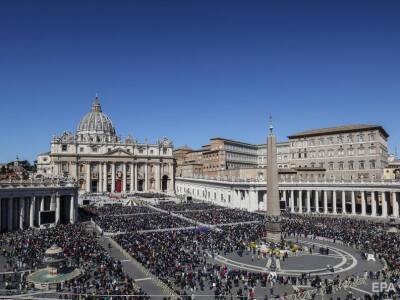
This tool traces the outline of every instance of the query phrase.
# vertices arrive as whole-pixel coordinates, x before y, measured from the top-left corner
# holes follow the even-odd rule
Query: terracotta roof
[[[381,131],[386,138],[389,136],[388,134],[383,127],[379,125],[357,124],[354,124],[350,125],[346,125],[333,127],[316,129],[303,131],[292,135],[288,136],[289,139],[294,138],[313,136],[326,135],[338,133],[342,133],[355,132],[360,131],[373,130],[377,129]]]

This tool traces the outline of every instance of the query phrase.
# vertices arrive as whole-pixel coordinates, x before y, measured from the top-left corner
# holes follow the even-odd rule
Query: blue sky
[[[400,1],[189,1],[82,1],[15,1],[0,2],[0,101],[2,124],[0,128],[0,161],[13,160],[17,154],[20,158],[34,160],[37,153],[48,151],[51,136],[67,130],[74,131],[81,117],[89,110],[95,93],[99,94],[103,108],[113,121],[118,134],[124,136],[130,133],[141,141],[148,138],[151,142],[163,136],[169,136],[177,147],[186,144],[195,148],[207,143],[209,138],[218,136],[255,143],[264,142],[267,130],[268,114],[272,113],[278,139],[283,140],[288,135],[302,130],[351,123],[371,123],[383,125],[390,134],[389,146],[392,151],[399,144],[400,58]]]

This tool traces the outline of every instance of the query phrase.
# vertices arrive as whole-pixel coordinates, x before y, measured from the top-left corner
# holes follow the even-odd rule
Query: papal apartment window
[[[343,170],[344,168],[344,163],[343,162],[339,162],[339,170]]]
[[[354,169],[354,162],[353,161],[349,161],[348,165],[349,163],[349,169],[352,170]]]
[[[371,169],[375,169],[376,167],[376,162],[374,161],[370,161],[370,167]]]
[[[359,164],[359,169],[364,169],[365,168],[365,164],[364,161],[360,161]]]

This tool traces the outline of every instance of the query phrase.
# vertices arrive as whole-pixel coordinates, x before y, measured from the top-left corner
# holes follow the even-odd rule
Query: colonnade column
[[[45,200],[44,196],[41,196],[39,202],[40,200],[40,208],[38,216],[39,216],[39,228],[41,224],[41,219],[40,212],[44,211],[45,205]]]
[[[383,191],[382,193],[381,191],[382,209],[382,217],[386,217],[388,216],[387,209],[387,204],[385,191]]]
[[[126,192],[126,180],[127,182],[126,178],[127,180],[126,173],[126,163],[123,163],[123,173],[122,188],[122,192]]]
[[[34,226],[35,209],[35,204],[36,198],[37,197],[33,196],[30,201],[30,227],[33,228]]]
[[[8,231],[12,231],[13,227],[13,198],[8,198],[8,218],[7,227]]]
[[[351,191],[351,198],[352,212],[351,211],[352,215],[353,215],[357,214],[356,213],[355,196],[355,192],[353,191]]]
[[[98,192],[103,192],[103,169],[101,161],[98,165],[98,182],[97,189],[98,187]]]
[[[161,191],[161,184],[160,186],[161,180],[161,173],[160,164],[159,162],[156,166],[156,172],[155,170],[156,175],[156,179],[155,184],[156,184],[155,188],[157,191]]]
[[[392,192],[391,195],[392,193],[392,201],[393,213],[393,217],[399,217],[399,205],[397,201],[397,196],[396,192]]]
[[[334,190],[332,191],[333,195],[332,193],[333,196],[332,198],[333,204],[333,214],[337,214],[337,205],[336,190]]]
[[[71,195],[70,202],[70,222],[72,225],[75,221],[75,199],[74,195]]]
[[[298,193],[298,208],[300,213],[303,213],[302,200],[302,190],[299,190]]]
[[[377,212],[376,207],[377,209],[376,202],[375,193],[373,190],[371,193],[371,216],[375,217],[377,215],[376,212]]]
[[[137,165],[135,162],[134,169],[134,174],[135,172],[134,177],[134,181],[135,179],[134,184],[134,190],[137,191],[138,176],[138,172]]]
[[[112,180],[111,185],[111,192],[114,193],[115,191],[115,163],[112,163],[111,166],[111,182]]]
[[[318,214],[319,212],[319,191],[317,190],[315,190],[315,200],[314,198],[315,204],[315,210]]]
[[[325,190],[324,191],[324,197],[323,201],[324,205],[324,214],[328,214],[328,196],[327,192],[329,191]]]
[[[61,209],[60,205],[61,205],[60,195],[57,194],[56,197],[56,214],[55,223],[58,224],[59,224],[60,220],[60,213]]]
[[[342,191],[342,214],[346,214],[347,213],[346,210],[346,191]]]
[[[56,208],[56,203],[55,194],[53,194],[51,195],[50,206],[50,210],[53,210],[53,212]]]
[[[104,163],[103,168],[103,192],[107,192],[107,182],[108,178],[107,171],[107,163]]]
[[[19,227],[21,230],[24,229],[25,213],[25,200],[27,200],[23,197],[22,197],[18,200],[20,200],[20,204],[19,221]]]
[[[283,195],[283,199],[285,203],[285,207],[286,207],[287,199],[286,194],[286,190],[282,190]],[[265,202],[265,208],[266,206],[266,200],[267,202],[266,196],[266,192],[265,194],[265,200],[264,204]]]
[[[366,216],[366,206],[365,191],[361,191],[361,214],[362,216]]]
[[[134,190],[134,165],[132,162],[130,165],[130,192],[133,192]]]
[[[310,213],[311,211],[311,191],[309,190],[307,190],[307,199],[306,201],[307,213]]]
[[[86,166],[86,190],[87,192],[91,192],[91,176],[90,171],[91,173],[90,163],[87,163]]]
[[[291,190],[290,193],[290,204],[291,212],[293,213],[295,212],[294,201],[294,190]]]

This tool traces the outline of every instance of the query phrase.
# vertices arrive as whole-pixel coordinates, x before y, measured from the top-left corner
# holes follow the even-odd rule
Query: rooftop
[[[333,127],[323,128],[303,131],[292,135],[288,136],[289,139],[293,138],[308,137],[313,136],[326,135],[338,133],[345,133],[361,131],[374,130],[379,129],[386,138],[389,136],[388,134],[383,127],[379,125],[359,124],[352,124],[350,125],[345,125]]]

